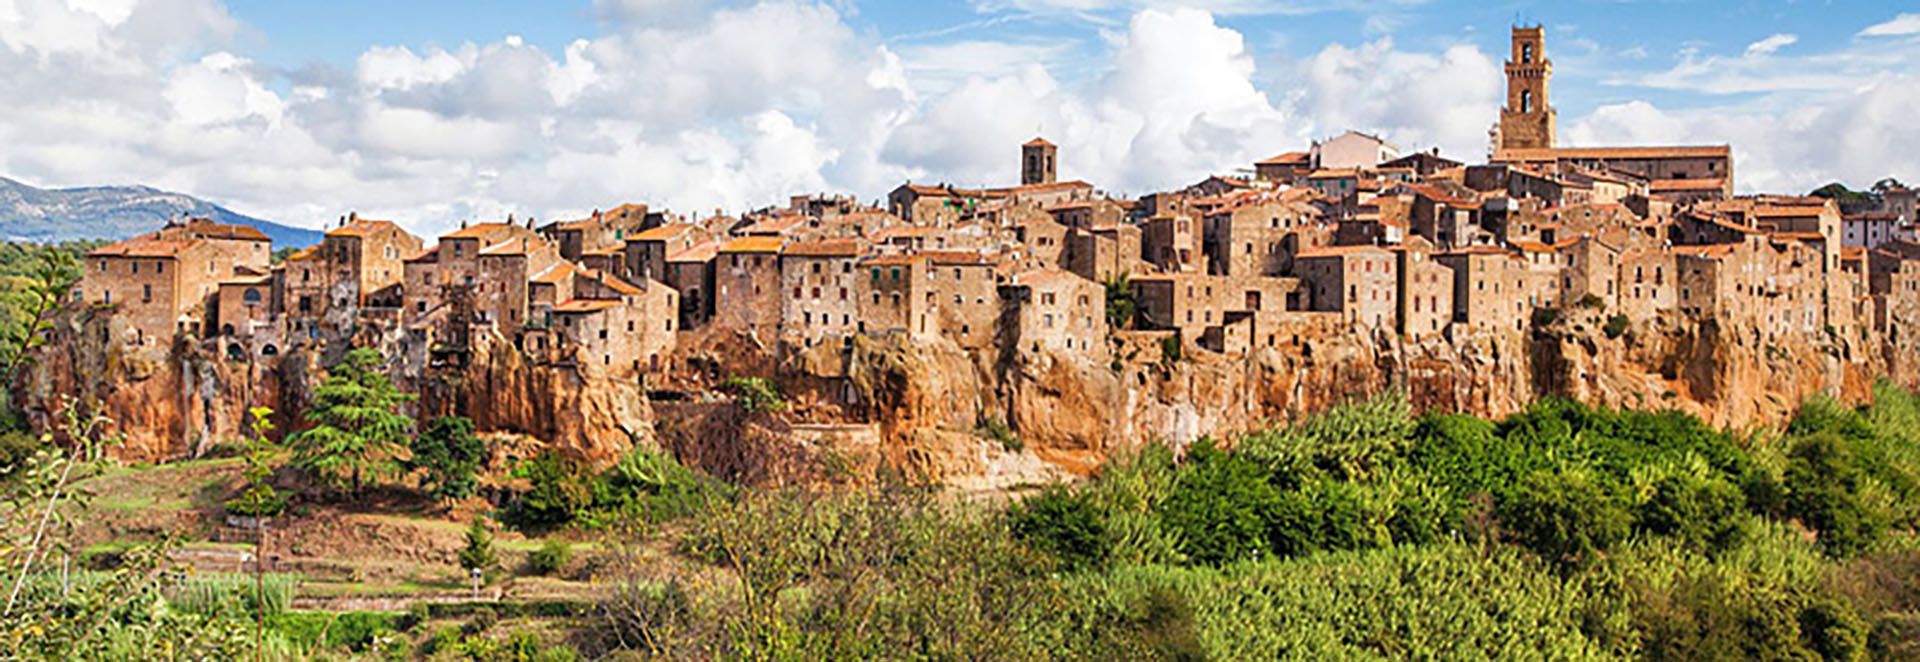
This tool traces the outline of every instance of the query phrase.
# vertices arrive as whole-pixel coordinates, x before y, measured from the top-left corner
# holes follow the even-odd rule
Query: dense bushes
[[[549,451],[517,466],[513,475],[526,481],[528,488],[514,496],[504,514],[505,521],[523,529],[539,530],[568,525],[597,529],[617,521],[635,519],[655,522],[680,518],[695,513],[713,501],[727,499],[732,490],[726,484],[682,466],[669,455],[638,448],[611,467],[596,474],[581,465]]]
[[[1217,659],[1483,658],[1840,659],[1912,657],[1920,642],[1920,558],[1909,535],[1914,515],[1912,423],[1920,409],[1905,393],[1886,387],[1878,404],[1858,411],[1816,400],[1784,431],[1733,437],[1680,413],[1616,411],[1547,400],[1498,422],[1463,416],[1413,416],[1404,398],[1390,396],[1339,407],[1295,425],[1241,437],[1229,448],[1201,439],[1180,457],[1160,446],[1113,458],[1091,482],[1040,490],[1003,509],[948,504],[899,488],[831,494],[749,491],[692,514],[682,550],[726,571],[727,588],[657,578],[640,554],[598,612],[610,623],[602,648],[636,648],[646,655],[828,658],[889,656],[1022,658]]]

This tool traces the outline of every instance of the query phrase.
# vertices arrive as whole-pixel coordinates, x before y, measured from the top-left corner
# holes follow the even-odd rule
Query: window
[[[1523,90],[1521,93],[1521,113],[1528,113],[1532,112],[1533,100],[1532,94],[1530,90]]]
[[[1522,63],[1529,64],[1533,62],[1534,48],[1532,44],[1524,44],[1522,47]]]
[[[258,305],[261,301],[262,297],[258,289],[254,288],[249,288],[243,292],[243,302],[248,305]]]
[[[143,284],[143,290],[142,303],[150,303],[152,299],[152,284]]]
[[[164,273],[164,267],[165,263],[156,261],[155,266],[156,273]]]
[[[131,261],[131,274],[137,274],[140,272],[137,261]]]

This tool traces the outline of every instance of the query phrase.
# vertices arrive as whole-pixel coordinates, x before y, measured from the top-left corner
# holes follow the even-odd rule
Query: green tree
[[[1210,438],[1196,443],[1171,492],[1161,507],[1162,522],[1181,535],[1182,551],[1196,562],[1216,564],[1262,556],[1268,552],[1269,527],[1281,505],[1280,493],[1269,483],[1267,470],[1253,461],[1215,448]]]
[[[1124,272],[1105,281],[1106,316],[1110,327],[1117,330],[1131,328],[1137,309],[1137,301],[1130,282],[1130,276]]]
[[[463,569],[487,572],[493,569],[497,562],[493,548],[493,535],[481,517],[475,516],[465,534],[465,546],[458,554],[458,562]]]
[[[1820,542],[1829,552],[1839,556],[1847,556],[1863,551],[1879,539],[1884,527],[1877,514],[1864,504],[1860,494],[1862,475],[1851,444],[1844,436],[1829,430],[1820,432],[1796,441],[1790,451],[1785,480],[1788,493],[1787,504],[1789,513],[1820,533]]]
[[[401,393],[379,369],[384,360],[377,351],[363,347],[349,352],[342,362],[329,370],[326,379],[314,390],[313,403],[305,418],[314,425],[289,439],[294,452],[293,465],[307,471],[330,486],[357,496],[369,482],[398,473],[414,422],[398,412],[398,407],[415,396]]]
[[[438,498],[457,499],[469,497],[475,492],[477,472],[486,460],[486,445],[474,433],[474,425],[470,418],[459,416],[446,416],[432,420],[423,432],[413,440],[409,465],[426,471],[425,483],[431,494]]]
[[[1587,561],[1625,539],[1631,526],[1631,515],[1608,492],[1602,484],[1586,471],[1574,469],[1555,472],[1541,471],[1530,474],[1500,508],[1501,519],[1522,545],[1552,561],[1569,564]]]
[[[0,260],[10,264],[4,275],[6,314],[0,321],[0,381],[9,384],[19,367],[29,360],[33,349],[45,343],[47,333],[52,327],[52,316],[80,276],[80,269],[73,251],[57,247],[28,247],[18,244],[9,244]],[[24,268],[11,266],[25,263]]]
[[[1009,507],[1011,529],[1014,535],[1034,547],[1051,553],[1063,568],[1074,570],[1096,567],[1105,559],[1108,542],[1101,513],[1086,494],[1055,486]]]

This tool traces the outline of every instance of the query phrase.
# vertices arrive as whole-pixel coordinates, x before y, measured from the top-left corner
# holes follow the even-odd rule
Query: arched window
[[[1533,44],[1526,44],[1522,46],[1522,62],[1526,64],[1530,64],[1533,62],[1534,52]]]
[[[255,288],[249,288],[243,292],[243,302],[248,305],[258,305],[261,301],[262,297],[259,291]]]
[[[1533,98],[1530,90],[1523,90],[1521,93],[1521,112],[1525,113],[1533,111]]]

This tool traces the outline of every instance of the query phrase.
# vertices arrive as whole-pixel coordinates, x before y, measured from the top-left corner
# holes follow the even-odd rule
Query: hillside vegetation
[[[19,552],[59,544],[59,526],[38,530],[32,517],[7,518],[6,586],[24,586],[1,622],[5,648],[36,656],[104,659],[161,645],[188,657],[246,655],[263,644],[272,655],[502,660],[626,654],[644,658],[1335,659],[1371,658],[1646,659],[1911,659],[1920,654],[1920,551],[1912,536],[1920,508],[1920,397],[1883,383],[1872,406],[1854,410],[1823,399],[1808,402],[1785,429],[1729,434],[1680,413],[1603,410],[1551,399],[1503,420],[1413,413],[1398,394],[1347,404],[1294,425],[1174,452],[1158,447],[1111,463],[1091,482],[1045,488],[1009,504],[958,503],[930,489],[882,481],[882,487],[828,493],[729,486],[644,450],[598,473],[546,454],[517,464],[492,516],[471,521],[457,562],[489,583],[588,567],[594,591],[570,603],[425,604],[405,612],[320,612],[289,609],[293,582],[196,579],[167,573],[170,539],[131,545],[78,581]],[[437,421],[418,443],[439,469],[417,466],[387,488],[438,493],[469,482],[454,467],[473,453],[462,424]],[[10,513],[37,513],[66,465],[90,472],[95,465],[42,454],[11,482]],[[563,536],[528,544],[524,568],[503,563],[494,530]],[[374,483],[340,480],[330,468],[302,499],[349,499]],[[358,393],[349,377],[327,388]]]

